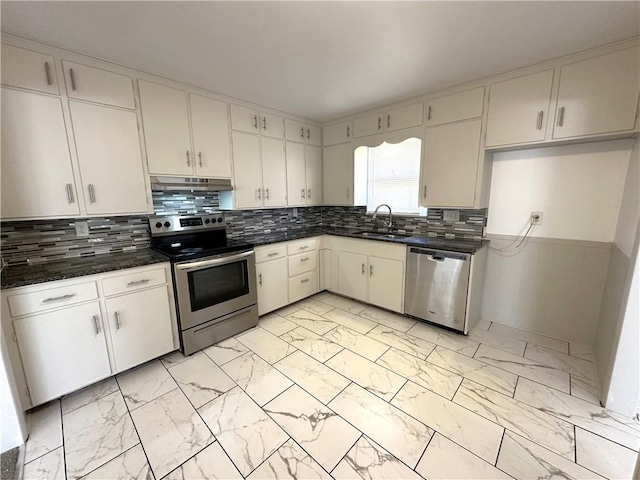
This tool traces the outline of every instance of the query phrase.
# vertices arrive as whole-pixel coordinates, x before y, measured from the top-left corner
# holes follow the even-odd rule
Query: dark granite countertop
[[[66,259],[55,261],[31,264],[8,266],[2,269],[0,285],[2,289],[12,288],[29,285],[90,275],[169,261],[166,256],[149,249],[131,252],[102,254],[93,256]]]

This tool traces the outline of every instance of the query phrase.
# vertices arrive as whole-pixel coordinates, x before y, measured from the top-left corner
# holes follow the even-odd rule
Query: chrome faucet
[[[376,208],[373,214],[373,220],[375,223],[377,216],[378,212],[381,207],[387,207],[389,210],[389,221],[383,221],[383,225],[389,230],[391,230],[392,226],[392,212],[391,207],[387,204],[381,204],[376,207]]]

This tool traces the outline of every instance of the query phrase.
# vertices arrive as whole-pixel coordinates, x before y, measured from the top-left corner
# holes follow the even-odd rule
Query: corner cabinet
[[[27,409],[59,397],[172,351],[178,347],[177,328],[169,263],[163,263],[86,277],[77,278],[6,290],[2,291],[2,327],[7,340],[8,351],[23,405]]]
[[[325,205],[354,205],[354,151],[351,143],[343,143],[337,145],[327,146],[323,148],[323,162],[322,166],[323,186],[323,201]]]

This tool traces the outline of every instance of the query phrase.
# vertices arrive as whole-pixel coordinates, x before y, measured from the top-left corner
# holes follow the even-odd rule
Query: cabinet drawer
[[[289,279],[289,302],[294,303],[302,299],[317,293],[318,289],[318,282],[317,271],[312,271]]]
[[[312,250],[317,250],[318,246],[318,238],[313,238],[311,239],[297,241],[289,243],[287,249],[288,255],[292,255],[305,252]]]
[[[49,93],[58,94],[59,92],[55,70],[54,58],[48,55],[8,45],[2,44],[2,84],[19,87]]]
[[[114,295],[129,292],[156,285],[160,285],[167,282],[165,268],[155,270],[138,272],[110,278],[104,279],[102,283],[105,296]]]
[[[303,253],[291,256],[288,258],[289,272],[289,277],[293,276],[316,269],[317,267],[317,252],[316,250],[305,253]]]
[[[68,96],[72,98],[131,109],[135,109],[135,104],[133,92],[133,81],[131,77],[111,72],[66,61],[63,61],[63,66],[67,87]]]
[[[47,289],[29,293],[13,295],[7,297],[10,310],[12,316],[17,317],[22,315],[44,311],[58,307],[76,304],[98,298],[98,294],[95,282],[85,283]]]
[[[260,263],[269,260],[286,257],[287,255],[287,246],[284,244],[277,244],[263,247],[259,247],[255,249],[255,253],[256,263]]]

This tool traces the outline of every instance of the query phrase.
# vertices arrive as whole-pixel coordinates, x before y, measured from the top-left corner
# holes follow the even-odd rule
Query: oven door
[[[187,329],[247,307],[257,303],[255,259],[254,250],[244,252],[227,254],[181,263],[174,264],[181,330]]]

